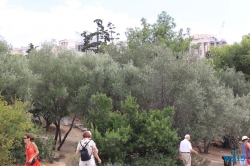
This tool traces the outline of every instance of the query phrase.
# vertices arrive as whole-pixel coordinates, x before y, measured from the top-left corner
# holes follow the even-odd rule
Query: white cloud
[[[46,40],[56,39],[58,41],[64,39],[69,39],[76,38],[75,33],[77,31],[81,33],[86,30],[91,31],[96,31],[96,25],[93,21],[98,18],[103,20],[104,24],[102,25],[106,26],[108,22],[114,23],[117,28],[116,31],[121,34],[121,39],[125,40],[125,32],[126,28],[131,27],[140,26],[140,21],[136,19],[130,18],[127,13],[114,13],[113,11],[107,10],[100,6],[99,4],[90,6],[92,5],[83,6],[79,0],[72,0],[67,2],[63,5],[57,6],[50,9],[50,12],[39,12],[31,10],[26,10],[21,6],[11,6],[1,1],[0,20],[1,20],[0,31],[0,35],[6,38],[8,42],[13,44],[14,47],[27,46],[31,41],[34,45],[38,45],[42,42]]]
[[[57,6],[51,7],[48,12],[40,12],[35,10],[28,10],[21,6],[14,6],[9,4],[10,0],[0,0],[0,18],[1,22],[0,27],[0,35],[4,37],[10,43],[15,47],[26,46],[32,42],[35,46],[46,40],[56,39],[57,41],[65,39],[69,39],[76,38],[75,31],[82,33],[82,32],[87,30],[92,32],[96,30],[96,25],[93,21],[98,18],[104,21],[103,25],[106,26],[108,22],[114,23],[116,27],[116,31],[120,33],[121,40],[126,40],[125,34],[126,28],[141,26],[140,25],[140,18],[133,18],[127,13],[108,10],[102,7],[101,3],[96,2],[91,5],[83,5],[80,0],[68,0],[65,2]],[[240,42],[242,36],[249,33],[249,19],[242,22],[244,14],[243,13],[237,14],[229,14],[226,12],[222,20],[226,22],[221,32],[221,37],[225,38],[230,44],[234,42]],[[219,35],[222,22],[217,25],[208,20],[209,22],[202,20],[199,22],[195,22],[190,20],[186,20],[180,23],[181,17],[176,21],[178,28],[191,28],[191,34],[208,34]],[[156,16],[148,17],[148,22],[153,23],[156,21]],[[241,20],[237,19],[241,17]]]

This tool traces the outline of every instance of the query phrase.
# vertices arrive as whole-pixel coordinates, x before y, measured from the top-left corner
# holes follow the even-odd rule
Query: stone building
[[[14,48],[11,50],[11,54],[17,54],[26,55],[29,53],[25,52],[30,48],[28,47],[23,47],[23,46],[20,48]]]
[[[223,39],[218,40],[214,35],[204,34],[197,34],[193,36],[193,39],[190,44],[191,50],[192,50],[196,53],[200,55],[202,58],[205,57],[206,53],[209,51],[211,46],[221,47],[222,46],[228,43]]]

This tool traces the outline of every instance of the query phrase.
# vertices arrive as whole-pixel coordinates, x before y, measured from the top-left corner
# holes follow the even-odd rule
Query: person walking
[[[250,139],[246,136],[243,136],[242,139],[242,143],[240,147],[241,153],[241,158],[240,165],[243,166],[248,166],[248,164],[247,159],[250,158],[250,151],[249,153],[250,145],[248,141]]]
[[[23,138],[25,144],[26,156],[26,165],[24,166],[40,166],[40,161],[39,163],[37,156],[38,158],[39,151],[36,145],[33,141],[34,141],[34,139],[33,135],[29,134],[25,134]]]
[[[192,149],[192,146],[190,142],[190,135],[186,134],[185,137],[185,139],[181,141],[179,151],[180,155],[182,158],[184,166],[191,166],[191,155],[190,153],[192,152],[196,154],[198,154],[198,152]]]
[[[84,147],[86,148],[90,157],[90,159],[86,161],[82,161],[80,156],[79,165],[80,166],[93,166],[97,165],[95,163],[94,157],[96,157],[96,160],[97,158],[99,164],[101,164],[101,160],[98,155],[98,150],[95,143],[92,139],[92,135],[90,131],[84,131],[83,134],[83,139],[80,141],[79,142],[77,146],[76,153],[77,154],[81,153],[80,152],[83,148]]]

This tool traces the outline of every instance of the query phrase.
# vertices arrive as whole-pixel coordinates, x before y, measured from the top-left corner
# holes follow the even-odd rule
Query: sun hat
[[[250,139],[246,136],[243,136],[242,139],[242,141],[248,139]]]

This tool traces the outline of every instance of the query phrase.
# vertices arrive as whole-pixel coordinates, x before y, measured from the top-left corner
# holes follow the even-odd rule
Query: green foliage
[[[93,95],[91,99],[91,108],[89,111],[88,123],[89,122],[91,122],[96,129],[103,135],[109,128],[109,114],[112,107],[112,101],[109,97],[108,99],[105,94],[96,94],[98,95]]]
[[[23,56],[21,57],[17,56],[1,55],[0,58],[0,89],[2,92],[2,94],[8,102],[9,103],[11,103],[11,97],[17,96],[15,97],[20,98],[24,101],[25,101],[29,100],[30,94],[30,90],[32,87],[36,82],[36,77],[33,77],[32,72],[28,69],[27,60]]]
[[[161,110],[169,106],[173,106],[175,110],[173,126],[178,129],[178,135],[183,136],[188,133],[192,135],[192,140],[199,142],[201,138],[209,140],[219,136],[224,132],[241,130],[240,125],[236,125],[239,121],[239,116],[234,116],[240,114],[241,108],[235,108],[235,102],[231,87],[239,94],[247,94],[248,84],[243,80],[241,74],[225,73],[219,73],[215,71],[207,61],[191,54],[179,53],[176,59],[177,54],[170,50],[164,45],[135,45],[119,53],[119,50],[110,51],[112,57],[122,65],[122,70],[120,71],[121,83],[120,88],[116,87],[119,94],[127,94],[131,93],[137,100],[138,104],[140,105],[139,110],[148,110],[157,109]],[[232,82],[224,83],[225,79],[232,79]]]
[[[31,51],[32,50],[37,48],[39,46],[34,47],[34,46],[31,42],[29,45],[29,49],[25,52],[29,54]]]
[[[1,164],[6,165],[12,165],[10,164],[17,161],[17,159],[16,158],[12,158],[20,155],[15,154],[11,155],[11,149],[17,149],[22,147],[22,144],[21,144],[23,140],[21,139],[26,132],[31,130],[33,126],[33,125],[30,120],[29,114],[27,114],[27,110],[25,110],[27,103],[23,103],[19,100],[15,100],[13,101],[13,105],[8,105],[6,101],[4,101],[2,96],[0,96],[0,148],[1,146],[0,154],[0,158]]]
[[[177,32],[174,31],[174,28],[176,28],[176,25],[173,18],[163,11],[160,15],[159,13],[156,23],[152,24],[147,23],[146,19],[144,18],[141,19],[142,29],[138,28],[132,29],[134,28],[129,28],[126,33],[129,43],[129,47],[133,47],[135,45],[147,44],[154,43],[154,44],[158,43],[162,43],[175,52],[185,52],[189,49],[189,45],[192,39],[189,35],[190,34],[190,30],[191,29],[187,28],[187,33],[183,35],[183,29],[181,29]]]
[[[120,119],[117,112],[111,112],[111,100],[102,94],[92,95],[92,101],[96,101],[91,105],[89,122],[95,124],[95,128],[93,125],[94,135],[94,140],[96,141],[102,160],[106,163],[113,163],[117,162],[120,163],[124,162],[128,163],[132,162],[131,155],[139,153],[143,157],[151,155],[155,153],[161,153],[167,156],[167,158],[171,158],[176,154],[177,150],[175,146],[177,142],[177,135],[175,130],[172,130],[172,124],[174,113],[173,108],[169,107],[162,110],[149,110],[149,112],[144,111],[140,114],[138,110],[139,106],[136,102],[135,98],[129,96],[121,106],[121,110]],[[94,112],[96,119],[92,119]],[[169,162],[175,162],[170,160]]]
[[[34,76],[38,78],[37,84],[31,91],[33,107],[38,110],[42,111],[42,115],[50,116],[50,121],[54,123],[57,127],[57,132],[55,133],[55,137],[56,141],[60,132],[60,119],[65,116],[69,115],[70,111],[68,108],[73,95],[75,95],[74,86],[71,86],[71,79],[73,75],[73,71],[71,67],[73,66],[72,61],[74,55],[77,55],[70,50],[63,49],[57,51],[53,50],[53,45],[45,43],[40,51],[31,51],[29,55],[29,59],[28,64]]]
[[[11,46],[9,45],[8,44],[4,38],[0,35],[0,56],[9,54],[11,49]]]
[[[74,87],[77,95],[74,99],[74,103],[72,106],[75,110],[79,110],[83,116],[88,114],[87,110],[90,104],[90,99],[92,95],[97,93],[101,93],[105,94],[113,99],[113,104],[115,108],[119,107],[120,103],[120,99],[122,95],[117,92],[115,88],[121,84],[121,78],[118,77],[120,69],[117,63],[112,60],[107,54],[101,54],[99,55],[92,52],[86,52],[82,57],[77,57],[74,61],[74,66],[73,71],[75,72],[71,75],[73,76],[71,83],[72,87]]]
[[[39,159],[44,159],[49,162],[51,163],[55,162],[54,161],[55,150],[53,150],[54,141],[54,137],[53,136],[49,136],[46,138],[37,137],[35,140],[35,142],[38,148],[39,152]]]
[[[173,159],[169,157],[166,157],[165,154],[159,153],[155,153],[141,157],[139,156],[137,156],[134,158],[133,159],[131,166],[135,166],[139,165],[146,166],[157,166],[155,165],[164,166],[177,166],[175,162],[173,162]]]
[[[221,82],[221,84],[225,84],[226,87],[228,87],[232,88],[235,98],[238,94],[240,96],[247,95],[250,91],[250,84],[245,78],[244,74],[240,71],[236,72],[234,68],[228,68],[224,71],[218,71],[217,74]]]
[[[235,68],[237,72],[240,71],[244,73],[246,78],[249,79],[250,75],[250,49],[250,34],[249,34],[242,37],[242,41],[239,43],[235,43],[232,45],[226,45],[220,48],[221,47],[212,47],[211,51],[211,55],[213,60],[213,63],[216,69],[221,69],[226,70],[228,66],[230,68]]]
[[[18,147],[14,149],[10,149],[11,159],[15,161],[15,163],[22,164],[24,165],[26,161],[26,152],[24,146],[25,146],[24,142],[22,142],[22,146],[20,147]]]
[[[97,19],[93,21],[97,24],[97,31],[93,33],[89,33],[85,31],[80,35],[84,37],[84,44],[82,52],[83,51],[91,50],[97,53],[102,51],[104,46],[108,44],[106,43],[110,41],[110,35],[108,31],[109,30],[104,30],[103,21],[101,19]],[[93,39],[94,37],[94,41]],[[101,49],[100,47],[101,45]]]
[[[110,163],[118,162],[123,163],[125,160],[128,154],[128,152],[131,152],[132,151],[132,147],[128,142],[131,138],[130,134],[132,131],[132,130],[129,126],[127,127],[122,127],[115,129],[109,128],[111,129],[107,130],[104,136],[100,136],[102,135],[97,131],[99,130],[94,130],[94,139],[97,144],[99,152],[99,155],[102,160],[105,163],[107,163],[112,162]]]

